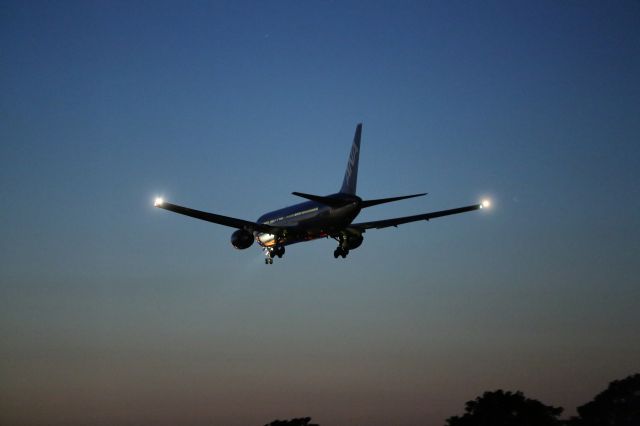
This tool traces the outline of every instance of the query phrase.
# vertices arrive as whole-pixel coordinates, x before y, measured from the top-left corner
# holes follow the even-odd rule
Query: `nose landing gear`
[[[273,261],[274,257],[282,258],[285,252],[285,247],[283,246],[278,246],[274,247],[269,247],[264,249],[265,255],[266,256],[265,260],[265,264],[273,264]]]

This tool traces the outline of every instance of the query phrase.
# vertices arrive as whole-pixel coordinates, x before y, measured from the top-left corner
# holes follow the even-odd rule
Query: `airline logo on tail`
[[[358,146],[354,144],[352,148],[348,162],[347,168],[345,176],[347,181],[350,180],[352,173],[354,165],[355,167],[356,162],[356,158],[359,151],[359,150]]]
[[[345,173],[341,190],[339,191],[342,193],[355,195],[356,190],[359,156],[359,148],[361,136],[362,125],[360,122],[357,126]]]

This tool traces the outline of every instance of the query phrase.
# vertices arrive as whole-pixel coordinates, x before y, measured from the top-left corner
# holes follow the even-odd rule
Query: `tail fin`
[[[355,195],[357,183],[358,167],[362,127],[362,123],[358,123],[356,129],[349,157],[340,193]]]

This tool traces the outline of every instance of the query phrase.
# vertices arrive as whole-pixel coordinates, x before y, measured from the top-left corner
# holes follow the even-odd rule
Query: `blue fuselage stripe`
[[[256,221],[259,223],[280,226],[289,226],[298,223],[302,220],[305,220],[317,217],[327,213],[330,209],[330,207],[314,201],[308,201],[270,212],[263,215]]]

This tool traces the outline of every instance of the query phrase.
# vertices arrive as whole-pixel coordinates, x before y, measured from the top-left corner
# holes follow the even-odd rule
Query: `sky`
[[[636,1],[471,2],[467,1],[79,2],[1,1],[0,12],[0,423],[15,425],[262,425],[275,419],[310,416],[320,425],[442,425],[447,417],[462,414],[465,402],[491,389],[519,390],[570,415],[613,381],[640,371],[640,215],[640,3]],[[344,259],[333,259],[334,240],[322,240],[290,246],[284,258],[265,266],[260,248],[233,250],[228,239],[234,230],[152,208],[156,195],[178,204],[248,220],[299,201],[291,191],[329,195],[340,188],[355,125],[364,122],[357,194],[373,199],[428,191],[426,197],[366,209],[357,220],[374,220],[464,206],[489,196],[493,209],[366,232],[363,245]]]

